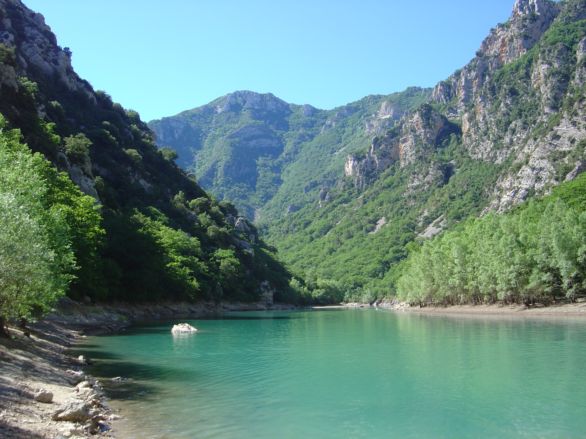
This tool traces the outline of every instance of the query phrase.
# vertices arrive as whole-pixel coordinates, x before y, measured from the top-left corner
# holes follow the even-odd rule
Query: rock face
[[[34,81],[40,82],[49,77],[58,88],[63,88],[69,93],[81,96],[93,105],[97,105],[97,100],[93,90],[89,83],[78,76],[73,69],[71,63],[71,52],[67,49],[63,49],[57,44],[56,37],[45,23],[43,16],[28,9],[18,0],[0,0],[0,8],[4,11],[0,20],[0,44],[14,54],[14,58],[10,63],[2,64],[0,68],[0,90],[6,93],[22,93],[27,86],[20,81],[20,76],[25,76]],[[99,200],[98,194],[95,187],[91,164],[88,157],[88,165],[83,167],[71,165],[63,155],[60,161],[68,172],[71,178],[80,188],[84,192]],[[38,112],[43,113],[45,109],[40,108]]]
[[[374,139],[369,150],[365,156],[361,157],[354,155],[348,156],[345,165],[345,176],[353,177],[356,187],[363,187],[367,184],[381,172],[396,163],[401,167],[408,166],[423,156],[429,151],[439,147],[448,139],[451,134],[459,134],[460,130],[458,126],[452,123],[430,105],[424,105],[415,112],[406,116],[398,122],[397,126],[385,135]]]
[[[87,81],[80,79],[71,66],[71,52],[61,49],[57,44],[56,38],[49,27],[45,23],[43,16],[28,9],[18,0],[1,0],[0,5],[7,13],[1,18],[0,33],[0,43],[7,47],[15,49],[17,64],[27,71],[36,72],[32,79],[41,76],[55,78],[57,82],[64,84],[70,91],[83,94],[89,98],[95,100],[92,88]],[[3,83],[3,85],[16,85],[13,83]]]
[[[455,100],[456,110],[463,111],[469,103],[478,102],[479,93],[489,77],[502,67],[516,60],[533,47],[549,27],[559,12],[559,4],[549,0],[517,0],[510,20],[504,24],[497,25],[483,42],[475,57],[469,64],[446,80],[441,82],[435,87],[432,97],[433,101],[441,103],[448,103]]]
[[[584,87],[583,67],[579,61],[582,48],[582,41],[574,46],[573,42],[559,43],[539,42],[541,38],[549,28],[561,25],[573,3],[584,14],[584,2],[568,2],[564,17],[554,20],[560,12],[560,4],[545,1],[517,1],[508,29],[496,28],[503,35],[492,35],[483,44],[476,68],[483,63],[499,68],[507,64],[520,65],[525,61],[526,75],[510,73],[500,76],[493,74],[493,69],[488,67],[481,80],[472,87],[468,96],[469,101],[457,107],[463,121],[463,142],[472,155],[482,160],[502,162],[510,160],[522,165],[506,172],[500,177],[494,190],[489,208],[502,211],[524,200],[532,193],[542,193],[552,186],[562,181],[566,175],[557,175],[560,167],[573,150],[580,148],[579,141],[584,138],[584,128],[581,122],[585,115],[583,102],[574,102],[565,109],[561,108],[564,102],[570,102],[571,96]],[[576,167],[576,161],[563,166]],[[545,127],[536,133],[535,126]],[[522,114],[511,109],[525,110]]]
[[[579,140],[585,138],[584,116],[584,102],[579,99],[575,101],[572,96],[584,92],[585,69],[583,61],[585,44],[583,29],[580,41],[551,37],[543,41],[545,33],[556,35],[556,25],[559,29],[566,23],[583,19],[586,14],[584,1],[572,0],[562,4],[547,0],[516,0],[510,21],[496,27],[483,42],[476,56],[468,65],[435,87],[432,98],[435,103],[445,106],[448,116],[461,120],[462,142],[472,157],[483,161],[501,163],[511,161],[516,164],[501,175],[493,191],[488,209],[503,211],[524,200],[531,194],[545,192],[552,186],[578,173],[569,173],[570,169],[580,169],[580,162],[570,158],[571,154],[581,156]],[[570,168],[567,173],[560,176],[560,167]],[[562,109],[564,102],[571,104]]]

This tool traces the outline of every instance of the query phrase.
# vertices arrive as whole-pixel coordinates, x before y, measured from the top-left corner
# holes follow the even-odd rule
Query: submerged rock
[[[171,331],[174,334],[185,334],[194,333],[198,331],[197,328],[194,327],[186,323],[182,323],[174,325]]]

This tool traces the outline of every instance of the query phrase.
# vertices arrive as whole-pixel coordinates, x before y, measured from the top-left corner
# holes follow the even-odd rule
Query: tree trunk
[[[10,336],[8,330],[6,326],[6,322],[4,318],[0,316],[0,338],[10,338]]]
[[[27,326],[27,321],[25,318],[21,318],[19,321],[19,326],[25,336],[30,338],[30,331],[28,327]]]

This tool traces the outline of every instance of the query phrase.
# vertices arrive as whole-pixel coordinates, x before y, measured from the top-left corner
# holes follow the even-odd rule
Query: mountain
[[[251,219],[275,219],[316,199],[321,191],[337,179],[346,153],[363,150],[373,134],[384,131],[406,113],[429,98],[432,91],[414,88],[401,93],[385,96],[370,96],[359,101],[330,111],[320,110],[308,105],[296,105],[287,103],[270,94],[260,94],[248,91],[239,91],[215,100],[208,105],[148,123],[160,146],[173,148],[178,154],[177,164],[193,173],[200,184],[219,198],[231,200]]]
[[[255,216],[266,239],[277,247],[282,258],[311,284],[334,281],[352,297],[366,299],[394,293],[399,264],[419,241],[430,238],[469,217],[493,211],[502,212],[534,196],[545,194],[561,182],[573,179],[585,169],[586,0],[516,0],[510,20],[493,28],[471,61],[431,91],[415,89],[385,97],[371,97],[329,112],[289,105],[273,97],[239,93],[222,98],[207,106],[150,123],[159,145],[178,149],[182,166],[192,170],[201,183],[218,197],[233,200]],[[204,113],[214,129],[202,130]],[[256,104],[246,104],[248,95]]]
[[[103,91],[94,91],[90,84],[77,75],[71,65],[72,51],[61,47],[42,16],[30,10],[19,0],[0,0],[0,112],[2,116],[2,152],[13,158],[16,171],[27,163],[36,168],[40,193],[48,193],[39,202],[49,210],[71,209],[72,200],[79,201],[79,211],[97,220],[88,228],[89,221],[74,213],[66,217],[63,238],[69,240],[63,247],[75,249],[74,272],[66,275],[75,278],[68,293],[75,297],[102,300],[257,300],[264,294],[275,292],[275,300],[283,299],[287,293],[290,276],[285,268],[275,259],[271,249],[258,238],[255,228],[228,203],[218,203],[154,144],[152,133],[136,112],[122,108]],[[17,200],[26,195],[13,178],[10,186],[0,187],[1,194]],[[94,201],[95,207],[87,208],[86,198],[72,185],[71,180]],[[39,153],[52,164],[48,167],[39,163],[39,156],[30,153]]]

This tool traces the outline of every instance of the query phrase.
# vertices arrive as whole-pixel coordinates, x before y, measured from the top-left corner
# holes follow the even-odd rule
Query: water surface
[[[586,436],[586,322],[566,320],[460,318],[402,314],[370,310],[344,310],[338,311],[238,313],[221,319],[189,321],[201,331],[191,336],[173,337],[170,332],[171,322],[154,326],[136,327],[120,335],[89,338],[79,351],[96,360],[91,373],[101,377],[130,376],[133,381],[109,388],[113,407],[120,408],[126,418],[119,427],[123,438],[202,438],[237,439],[292,438],[580,438]]]

